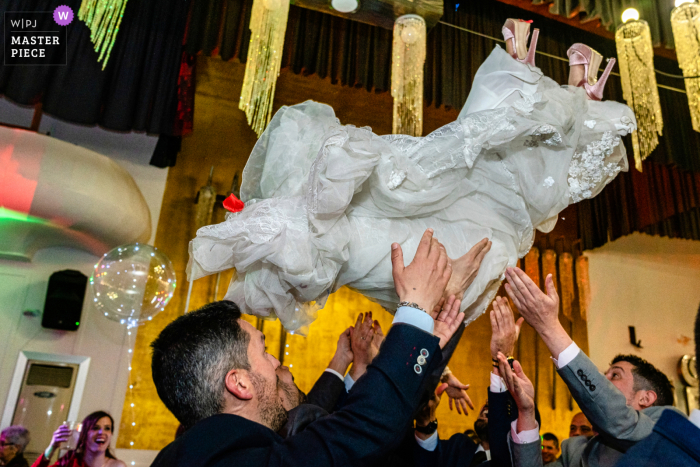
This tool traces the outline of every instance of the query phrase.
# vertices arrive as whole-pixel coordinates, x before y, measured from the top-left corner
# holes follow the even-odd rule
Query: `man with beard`
[[[168,408],[187,429],[183,435],[161,451],[152,466],[220,467],[234,465],[241,467],[364,465],[380,458],[396,446],[417,408],[433,369],[441,360],[441,350],[461,323],[464,315],[459,312],[459,301],[450,296],[439,313],[428,313],[423,310],[433,310],[442,297],[451,275],[451,269],[445,249],[433,236],[433,229],[428,229],[421,240],[411,264],[405,268],[400,244],[392,244],[393,278],[400,305],[381,351],[348,396],[343,408],[312,423],[299,434],[284,439],[276,433],[285,423],[287,416],[279,396],[277,369],[279,361],[265,351],[265,335],[240,318],[238,307],[232,302],[216,302],[180,317],[168,325],[153,343],[152,374],[158,394]]]

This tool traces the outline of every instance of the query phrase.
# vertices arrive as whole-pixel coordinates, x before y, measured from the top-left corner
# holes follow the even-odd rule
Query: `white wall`
[[[128,336],[124,327],[99,315],[92,306],[92,295],[87,292],[79,330],[74,332],[49,330],[41,328],[41,317],[24,316],[21,311],[28,309],[43,310],[48,278],[53,272],[65,269],[79,270],[89,277],[98,258],[82,251],[68,249],[52,248],[37,252],[32,263],[22,263],[0,260],[0,339],[0,407],[4,407],[10,382],[19,352],[23,350],[88,356],[92,359],[80,412],[80,418],[97,409],[110,411],[114,418],[117,437],[128,378]],[[131,174],[150,208],[152,227],[151,245],[155,237],[168,170],[150,166],[149,162],[158,137],[144,134],[111,132],[100,128],[71,124],[43,114],[38,132],[87,148],[111,158],[121,165]],[[29,127],[34,109],[20,106],[0,97],[0,123]],[[139,455],[132,459],[124,454],[129,450],[120,450],[121,457],[129,466],[134,459],[136,465],[149,465],[147,461],[140,462],[138,457],[151,458],[151,453],[133,453]]]
[[[676,369],[681,356],[695,353],[694,334],[694,323],[700,301],[700,242],[651,236],[635,233],[588,252],[592,300],[589,312],[588,330],[591,359],[601,369],[606,369],[614,356],[621,353],[637,355],[650,361],[672,379],[677,390],[682,387]],[[628,326],[635,326],[637,339],[641,341],[642,350],[630,344]]]

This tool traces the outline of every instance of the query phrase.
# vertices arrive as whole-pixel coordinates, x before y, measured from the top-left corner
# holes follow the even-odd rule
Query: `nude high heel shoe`
[[[515,52],[512,57],[520,62],[535,66],[535,57],[537,42],[539,34],[539,29],[534,29],[529,49],[527,49],[527,41],[529,34],[531,20],[527,21],[520,19],[507,19],[502,29],[503,36],[506,42],[512,39]]]
[[[571,46],[567,52],[570,66],[579,65],[584,65],[584,78],[576,86],[583,87],[590,99],[600,101],[602,97],[604,87],[613,67],[616,62],[616,58],[609,58],[607,65],[599,80],[598,77],[598,71],[603,58],[601,54],[589,47],[580,43]]]

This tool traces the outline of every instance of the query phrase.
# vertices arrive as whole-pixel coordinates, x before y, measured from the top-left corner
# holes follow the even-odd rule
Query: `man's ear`
[[[241,400],[249,400],[253,398],[254,394],[251,379],[250,379],[247,371],[238,369],[233,369],[228,372],[225,377],[225,386],[227,391],[238,399]]]
[[[658,397],[655,391],[651,390],[640,390],[637,394],[639,406],[643,409],[653,406],[657,400]]]

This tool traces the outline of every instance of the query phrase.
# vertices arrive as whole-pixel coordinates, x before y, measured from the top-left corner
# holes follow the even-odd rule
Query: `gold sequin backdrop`
[[[160,449],[172,441],[178,424],[159,399],[151,378],[149,344],[167,324],[182,313],[187,291],[184,270],[188,259],[187,246],[195,231],[195,192],[207,182],[210,166],[215,165],[213,184],[219,194],[227,191],[235,174],[240,174],[257,137],[247,123],[245,114],[238,109],[237,91],[242,85],[245,65],[199,56],[197,66],[197,88],[194,133],[183,140],[183,147],[176,166],[169,169],[155,243],[172,260],[180,283],[170,304],[151,322],[139,328],[132,363],[133,391],[127,393],[116,447],[127,449]],[[386,331],[392,317],[367,299],[345,288],[329,298],[326,308],[319,313],[319,320],[311,326],[308,338],[288,335],[282,348],[285,363],[290,365],[300,388],[308,390],[328,364],[340,333],[353,323],[357,312],[372,310]],[[341,122],[371,127],[379,134],[390,134],[393,103],[390,93],[376,94],[360,89],[337,86],[315,76],[300,76],[283,70],[278,80],[274,109],[309,99],[323,101],[333,106]],[[564,384],[556,375],[545,347],[530,327],[525,325],[517,354],[532,379],[537,374],[539,404],[545,430],[566,438],[570,420],[575,410]],[[482,316],[468,327],[449,366],[463,382],[471,384],[469,394],[478,407],[486,402],[490,368],[490,324],[487,316]],[[446,400],[438,409],[441,436],[446,437],[473,427],[477,415],[473,411],[467,418],[449,410]],[[459,111],[427,107],[423,109],[425,131],[429,132],[456,119]],[[212,299],[216,281],[214,276],[195,281],[190,309],[199,307]],[[567,329],[573,329],[574,338],[582,348],[587,349],[587,333],[574,299],[574,321],[562,320]],[[280,351],[280,328],[278,323],[265,322],[264,327],[270,352],[277,357]],[[231,275],[227,272],[221,279],[219,298],[223,295]],[[560,226],[570,222],[576,216],[567,213]],[[218,205],[214,212],[215,220],[224,214]],[[530,267],[537,275],[540,267],[534,262]],[[248,318],[253,325],[258,320]]]

